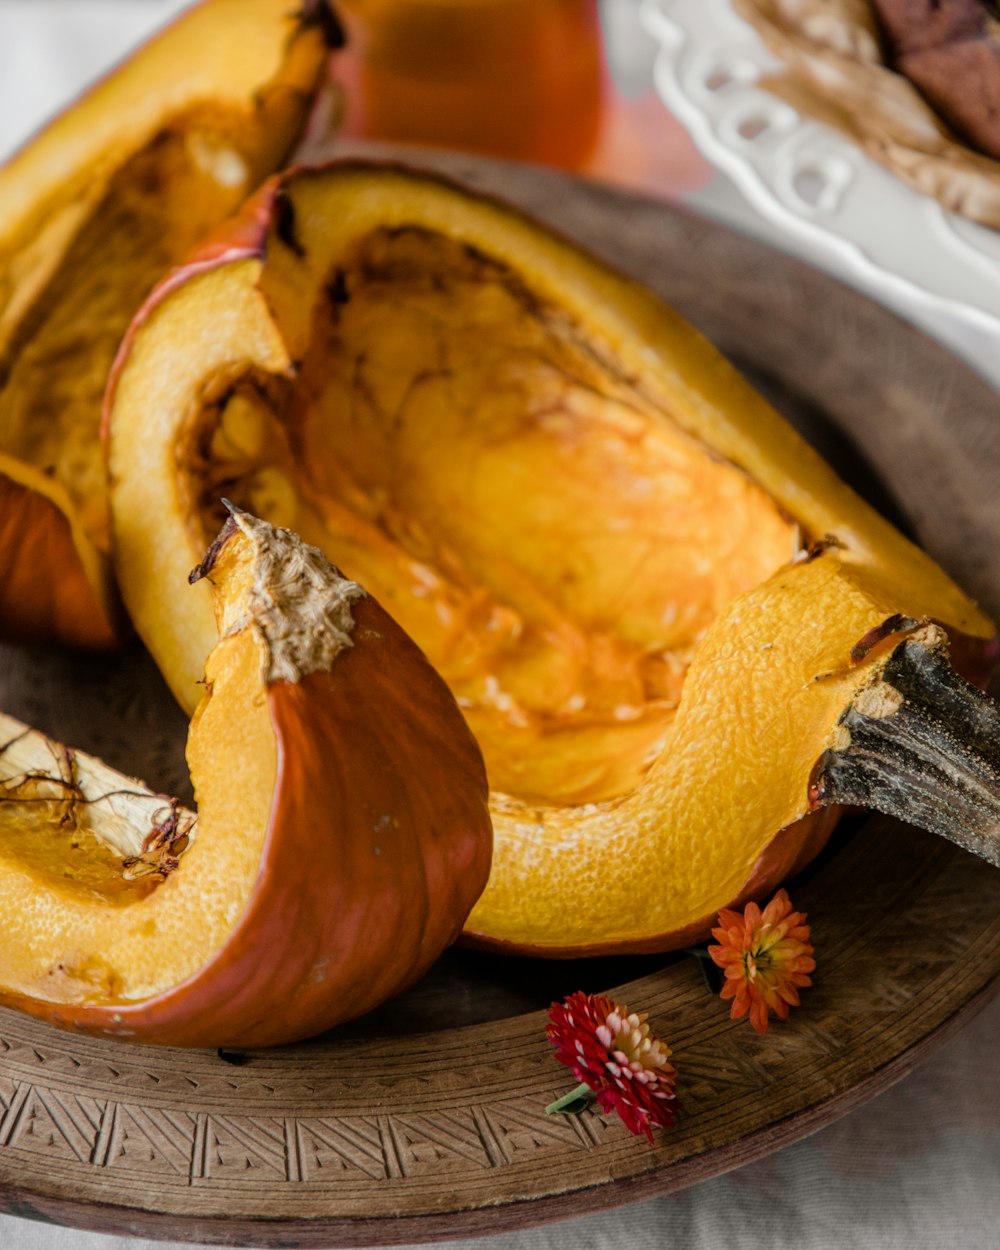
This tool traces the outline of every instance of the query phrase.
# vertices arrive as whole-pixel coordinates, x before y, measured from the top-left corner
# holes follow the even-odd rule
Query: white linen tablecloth
[[[625,1246],[637,1250],[669,1245],[696,1250],[864,1250],[1000,1250],[1000,1086],[995,1073],[1000,1002],[995,1002],[917,1071],[876,1100],[806,1140],[754,1164],[671,1196],[528,1231],[451,1243],[500,1250],[580,1250]],[[20,142],[43,118],[131,46],[184,5],[184,0],[0,0],[0,156]],[[107,1236],[0,1216],[0,1250],[175,1250],[180,1244]],[[698,206],[763,235],[768,233],[720,178],[696,196]],[[948,336],[954,346],[963,347],[960,328]]]

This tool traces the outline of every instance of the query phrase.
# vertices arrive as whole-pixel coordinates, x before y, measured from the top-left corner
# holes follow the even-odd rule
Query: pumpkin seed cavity
[[[102,396],[115,354],[130,320],[158,278],[199,242],[207,222],[222,220],[245,194],[248,171],[239,152],[210,108],[176,120],[117,170],[96,204],[86,184],[62,189],[49,217],[31,221],[32,236],[0,246],[0,270],[8,269],[18,277],[0,289],[0,451],[36,468],[65,487],[87,534],[102,551],[110,548],[109,521],[99,430]],[[87,170],[87,183],[100,186],[100,180]]]
[[[529,803],[589,804],[634,790],[668,734],[693,650],[717,614],[740,593],[759,584],[799,553],[799,527],[757,483],[679,428],[618,366],[606,344],[589,340],[562,310],[540,301],[508,267],[459,242],[416,227],[376,230],[359,241],[328,278],[314,314],[312,339],[292,378],[217,378],[178,453],[183,488],[195,498],[206,542],[224,519],[221,497],[303,536],[373,594],[417,642],[449,683],[483,749],[493,788]]]

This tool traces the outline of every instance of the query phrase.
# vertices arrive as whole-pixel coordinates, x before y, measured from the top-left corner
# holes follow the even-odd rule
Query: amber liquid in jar
[[[571,168],[584,164],[594,148],[602,120],[603,54],[596,0],[343,0],[341,8],[348,36],[348,49],[342,60],[347,94],[347,133],[359,137],[459,149]]]

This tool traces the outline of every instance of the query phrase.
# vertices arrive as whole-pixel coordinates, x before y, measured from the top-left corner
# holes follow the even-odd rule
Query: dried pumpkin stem
[[[945,837],[1000,867],[1000,704],[965,681],[953,669],[942,646],[913,637],[898,645],[876,683],[862,690],[840,719],[837,744],[819,759],[810,792],[815,803],[857,805],[874,808]]]
[[[84,830],[122,859],[122,876],[126,881],[153,874],[166,876],[178,866],[178,860],[195,835],[196,815],[181,808],[177,800],[151,791],[140,782],[122,786],[129,780],[94,758],[72,750],[0,712],[0,813],[5,814],[17,808],[23,813],[34,806],[52,811],[52,821],[65,830]]]

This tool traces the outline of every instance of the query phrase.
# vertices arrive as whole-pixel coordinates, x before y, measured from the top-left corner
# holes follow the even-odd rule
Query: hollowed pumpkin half
[[[308,1036],[367,1011],[416,980],[457,934],[488,876],[491,836],[482,758],[449,692],[416,647],[373,599],[288,533],[237,512],[198,571],[214,584],[220,638],[207,663],[207,691],[192,722],[187,753],[198,806],[197,817],[91,758],[65,749],[6,717],[0,717],[0,906],[5,920],[0,950],[0,1001],[67,1028],[147,1042],[202,1046],[274,1044]]]
[[[702,338],[651,295],[515,211],[436,179],[389,167],[345,164],[284,175],[233,230],[230,256],[176,272],[133,324],[109,399],[112,504],[122,586],[132,616],[181,701],[190,703],[213,628],[207,599],[193,600],[184,616],[162,613],[158,589],[211,532],[223,494],[299,530],[376,590],[450,684],[486,756],[497,845],[490,884],[469,920],[468,941],[550,955],[667,948],[702,932],[718,907],[768,887],[816,852],[833,823],[809,781],[847,706],[877,674],[890,644],[856,647],[889,618],[941,621],[982,657],[992,647],[993,627],[937,566],[864,505]]]
[[[134,313],[155,283],[281,163],[301,132],[325,72],[330,19],[325,0],[203,0],[114,70],[0,168],[0,532],[0,635],[15,640],[52,639],[95,648],[113,645],[120,624],[110,565],[108,508],[99,433],[101,398],[117,346]]]

